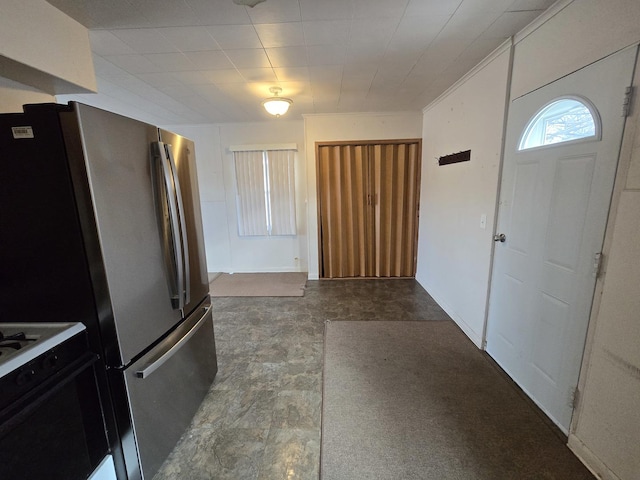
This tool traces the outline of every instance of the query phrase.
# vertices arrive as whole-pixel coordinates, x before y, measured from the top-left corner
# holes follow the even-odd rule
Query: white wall
[[[487,96],[504,101],[498,90],[508,88],[512,100],[630,45],[640,42],[640,3],[636,0],[560,0],[548,11],[543,21],[526,28],[515,37],[511,87],[507,84],[509,70],[499,69],[500,56],[485,68],[493,69],[494,77],[481,77],[482,71],[470,76],[456,89],[425,110],[424,127],[425,162],[423,182],[418,279],[477,343],[483,320],[468,306],[477,305],[486,292],[486,283],[481,280],[490,274],[485,241],[489,234],[477,235],[479,208],[464,194],[476,187],[482,210],[490,208],[490,190],[484,182],[497,186],[498,173],[489,160],[484,169],[474,173],[483,180],[470,182],[474,145],[480,130],[486,139],[485,153],[500,151],[495,141],[504,132],[498,108],[492,115],[480,116],[478,108]],[[569,445],[584,462],[603,479],[630,480],[640,478],[640,358],[639,339],[640,257],[640,137],[640,101],[636,98],[633,117],[628,123],[604,249],[606,274],[598,281],[580,382],[581,400],[570,430]],[[454,151],[472,148],[472,161],[456,170],[441,170],[429,164],[429,159],[448,151],[429,151],[433,144],[447,146]],[[622,104],[623,91],[610,101]],[[636,73],[636,96],[640,86],[640,76]],[[488,215],[487,230],[492,227],[493,218]],[[454,291],[453,278],[461,282]],[[472,291],[474,285],[482,294]]]
[[[307,181],[308,202],[306,207],[308,231],[308,275],[310,279],[319,279],[319,269],[318,230],[316,158],[316,142],[333,141],[368,140],[403,139],[420,138],[422,121],[420,113],[411,112],[409,113],[375,113],[353,114],[328,114],[308,115],[304,116],[304,129],[306,149]]]
[[[627,122],[620,161],[617,185],[604,252],[605,256],[604,273],[600,286],[601,296],[594,304],[588,343],[588,352],[585,357],[579,386],[581,400],[575,413],[569,438],[569,446],[605,479],[628,480],[640,478],[640,457],[638,449],[640,445],[640,349],[637,344],[640,336],[640,221],[640,98],[636,95],[633,102],[632,115]],[[637,62],[634,83],[636,89],[640,88],[640,62]]]
[[[95,78],[87,29],[43,0],[2,0],[0,19],[0,113],[22,113],[22,105],[30,103],[55,102],[54,94],[60,92],[85,92],[95,89]]]
[[[559,2],[549,10],[550,20],[534,28],[526,29],[516,37],[511,97],[514,99],[564,76],[636,42],[640,34],[640,2],[636,0],[576,0],[572,2],[564,0]]]
[[[21,113],[23,110],[22,105],[29,103],[55,102],[54,97],[35,88],[4,78],[0,77],[0,112],[5,113]]]
[[[190,138],[195,141],[207,260],[208,272],[250,272],[307,271],[308,260],[306,224],[306,181],[305,148],[302,121],[288,121],[281,118],[270,122],[192,126],[167,126],[167,128]],[[228,149],[230,145],[255,144],[274,144],[279,143],[296,143],[298,147],[295,169],[296,210],[297,236],[242,237],[237,234],[236,191],[233,155]]]
[[[54,7],[44,0],[2,0],[0,19],[0,71],[3,77],[34,87],[49,94],[66,93],[78,93],[96,91],[96,83],[87,28],[83,26]]]
[[[510,59],[510,44],[502,47],[424,111],[423,128],[423,151],[417,280],[447,312],[477,346],[482,347],[492,253],[497,191],[499,179],[508,74]],[[439,166],[436,159],[441,156],[471,149],[470,162]]]

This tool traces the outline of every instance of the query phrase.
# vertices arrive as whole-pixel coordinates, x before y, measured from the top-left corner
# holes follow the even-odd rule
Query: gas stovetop
[[[0,323],[0,378],[45,353],[52,348],[86,329],[85,325],[79,323]]]

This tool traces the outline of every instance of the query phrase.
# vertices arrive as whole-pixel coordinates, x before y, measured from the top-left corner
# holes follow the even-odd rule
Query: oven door
[[[8,479],[29,479],[66,480],[87,479],[108,453],[108,447],[94,370],[97,355],[88,352],[14,401],[0,412],[0,477]]]

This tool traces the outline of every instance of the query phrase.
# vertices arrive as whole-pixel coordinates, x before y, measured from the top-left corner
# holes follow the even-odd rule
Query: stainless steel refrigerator
[[[0,322],[84,322],[88,329],[92,348],[100,355],[102,363],[98,378],[109,440],[119,478],[152,478],[187,427],[216,375],[217,365],[201,219],[194,146],[190,140],[148,124],[71,101],[69,105],[44,104],[24,106],[24,113],[0,114]]]

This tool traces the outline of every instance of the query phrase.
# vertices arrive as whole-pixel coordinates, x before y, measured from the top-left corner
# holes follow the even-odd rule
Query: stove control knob
[[[42,365],[43,369],[50,369],[55,367],[57,363],[58,359],[58,356],[54,353],[51,354],[46,356],[42,361]]]
[[[16,379],[16,383],[18,386],[22,386],[32,380],[32,379],[35,375],[35,371],[31,369],[26,370],[22,371],[17,375]]]

